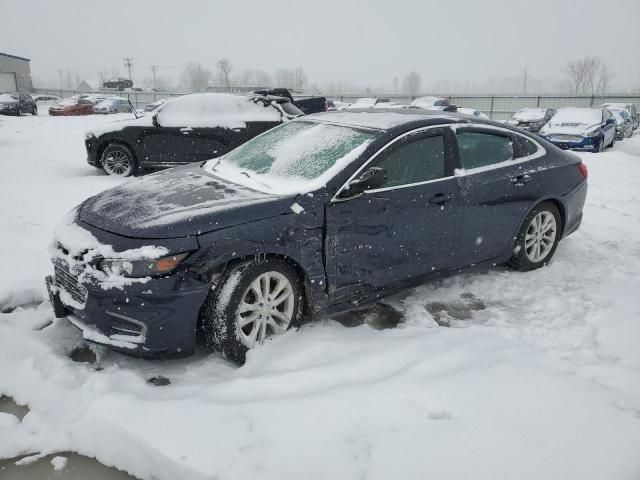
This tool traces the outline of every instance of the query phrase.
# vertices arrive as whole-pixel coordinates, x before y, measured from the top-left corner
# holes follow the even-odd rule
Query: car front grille
[[[87,300],[88,292],[86,288],[78,282],[77,278],[75,277],[59,265],[54,265],[55,277],[55,282],[57,286],[69,294],[75,302],[84,305]]]
[[[582,137],[574,135],[560,134],[555,134],[557,135],[553,135],[549,138],[553,141],[564,142],[580,142],[584,139]]]

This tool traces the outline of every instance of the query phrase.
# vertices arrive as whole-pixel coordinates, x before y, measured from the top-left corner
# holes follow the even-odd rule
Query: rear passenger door
[[[538,177],[534,170],[535,159],[544,154],[542,146],[528,138],[505,129],[477,126],[473,127],[457,127],[456,132],[457,146],[460,169],[456,171],[458,209],[460,218],[460,248],[457,258],[458,266],[462,267],[496,259],[504,255],[512,244],[526,214],[539,195],[540,190]]]

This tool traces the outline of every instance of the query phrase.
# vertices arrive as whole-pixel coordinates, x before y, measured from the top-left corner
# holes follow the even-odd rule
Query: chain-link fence
[[[522,108],[529,107],[552,108],[556,109],[569,106],[584,107],[598,106],[604,103],[633,103],[640,112],[640,95],[617,94],[586,96],[555,95],[523,96],[495,95],[453,95],[430,95],[448,98],[451,103],[465,107],[479,110],[496,120],[505,120]],[[63,98],[78,94],[98,94],[128,98],[137,109],[143,109],[147,105],[161,99],[179,96],[186,94],[177,92],[121,91],[112,90],[95,92],[53,89],[34,89],[38,93],[59,96]],[[396,104],[408,104],[416,98],[428,94],[413,96],[390,94],[343,94],[325,95],[329,99],[352,104],[356,99],[364,97],[381,98],[387,99]],[[217,92],[232,93],[245,93],[259,89],[255,87],[220,87],[213,90]],[[312,95],[293,94],[294,98],[304,98]]]

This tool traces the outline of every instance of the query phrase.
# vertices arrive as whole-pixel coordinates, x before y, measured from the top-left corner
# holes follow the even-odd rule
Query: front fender
[[[304,274],[309,304],[314,310],[324,308],[328,302],[326,283],[324,255],[324,208],[306,208],[299,214],[292,213],[269,218],[231,227],[198,236],[199,251],[190,258],[190,263],[200,271],[209,274],[213,272],[221,272],[231,262],[241,259],[265,256],[283,256],[295,263]],[[319,203],[310,198],[309,205]]]

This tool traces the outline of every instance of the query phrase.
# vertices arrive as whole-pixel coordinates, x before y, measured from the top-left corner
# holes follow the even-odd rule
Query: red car
[[[49,108],[49,115],[56,116],[62,115],[66,116],[77,115],[87,115],[91,114],[94,103],[87,99],[83,99],[67,98]]]

